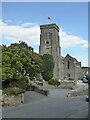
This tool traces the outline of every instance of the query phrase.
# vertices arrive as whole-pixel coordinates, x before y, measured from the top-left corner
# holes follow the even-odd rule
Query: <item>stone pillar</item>
[[[43,81],[43,77],[41,73],[38,73],[37,79],[40,81]]]

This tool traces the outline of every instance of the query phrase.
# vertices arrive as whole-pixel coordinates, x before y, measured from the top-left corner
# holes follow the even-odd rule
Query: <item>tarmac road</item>
[[[50,95],[48,97],[35,92],[30,91],[30,92],[25,93],[25,103],[21,105],[15,107],[3,108],[2,113],[3,118],[87,118],[88,114],[88,104],[85,100],[85,97],[87,96],[72,97],[72,98],[70,97],[66,97],[68,92],[71,90],[63,89],[49,89],[50,91]]]

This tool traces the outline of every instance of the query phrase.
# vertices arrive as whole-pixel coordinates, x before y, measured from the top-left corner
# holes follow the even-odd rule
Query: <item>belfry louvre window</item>
[[[48,37],[47,34],[48,33],[45,33],[45,37],[46,41]]]
[[[52,33],[49,32],[49,39],[52,39]]]
[[[67,64],[67,68],[70,69],[70,62],[68,60]]]

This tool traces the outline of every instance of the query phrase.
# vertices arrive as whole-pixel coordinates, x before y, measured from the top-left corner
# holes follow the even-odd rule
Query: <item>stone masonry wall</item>
[[[16,96],[17,95],[8,96],[5,94],[3,95],[2,100],[2,106],[13,106],[18,105],[22,103],[24,103],[24,94],[22,94],[24,93],[20,94]]]

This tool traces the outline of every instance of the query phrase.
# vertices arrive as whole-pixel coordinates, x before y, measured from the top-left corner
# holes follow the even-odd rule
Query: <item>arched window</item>
[[[67,64],[67,68],[70,69],[70,62],[68,60]]]

